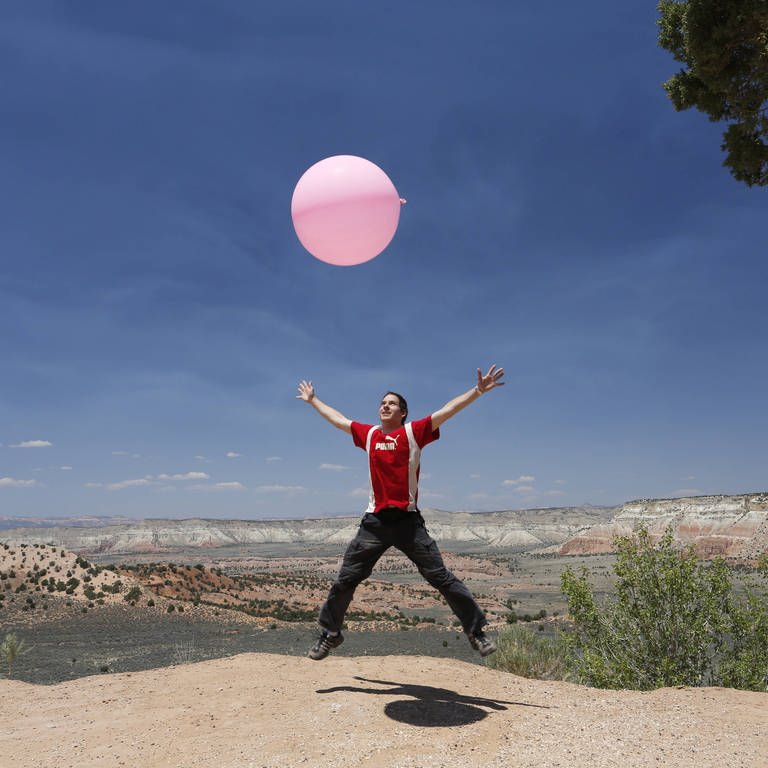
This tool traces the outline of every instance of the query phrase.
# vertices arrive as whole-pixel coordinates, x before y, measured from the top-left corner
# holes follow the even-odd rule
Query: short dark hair
[[[386,392],[382,399],[388,395],[392,395],[398,398],[400,408],[403,414],[402,419],[403,424],[408,413],[408,407],[406,399],[400,394],[391,390]]]

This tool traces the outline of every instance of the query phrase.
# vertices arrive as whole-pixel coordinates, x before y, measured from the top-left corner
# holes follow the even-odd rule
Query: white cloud
[[[118,491],[130,488],[138,487],[157,486],[160,482],[179,481],[191,481],[208,480],[210,476],[204,472],[188,472],[170,475],[165,473],[157,476],[147,475],[141,478],[129,479],[112,483],[90,482],[84,484],[84,487],[91,488],[105,488],[110,491]],[[164,486],[163,490],[169,490],[170,486]]]
[[[256,487],[257,491],[276,493],[282,493],[305,492],[306,488],[302,486],[288,485],[273,484],[271,485],[261,485]]]
[[[58,468],[62,471],[70,471],[74,468],[71,466],[67,465],[63,465]]]
[[[226,453],[226,457],[229,458],[237,458],[241,456],[241,454],[233,451],[230,451]]]
[[[175,475],[162,474],[158,476],[159,480],[167,481],[174,480],[182,481],[189,480],[207,480],[211,478],[206,472],[195,472],[193,471],[182,474],[173,474]]]
[[[320,464],[318,468],[321,470],[334,471],[338,472],[339,471],[343,471],[349,469],[349,467],[342,465],[328,463]]]
[[[17,479],[10,477],[2,477],[0,480],[0,488],[5,487],[32,487],[36,485],[38,481],[32,480],[27,480]]]
[[[502,486],[516,486],[520,484],[529,484],[535,481],[536,477],[529,475],[523,475],[514,480],[507,479],[502,482]]]
[[[245,486],[238,481],[228,481],[216,483],[214,487],[219,490],[245,490]]]
[[[283,457],[277,456],[271,456],[266,458],[266,462],[268,463],[279,462],[284,460]]]
[[[27,441],[23,441],[17,444],[14,444],[9,447],[13,448],[39,448],[52,447],[52,443],[46,440],[31,440]]]
[[[189,486],[190,490],[202,492],[242,491],[247,489],[244,485],[238,481],[228,481],[226,482],[220,482],[213,484],[198,484]]]
[[[206,456],[200,455],[196,455],[195,457],[194,455],[194,460],[199,462],[206,463],[210,463],[210,460],[205,457]]]
[[[144,478],[132,479],[109,484],[105,486],[108,490],[113,491],[122,490],[126,488],[139,487],[150,485],[152,481],[148,476]]]
[[[515,493],[531,493],[535,491],[535,487],[528,485],[519,485],[514,488]]]

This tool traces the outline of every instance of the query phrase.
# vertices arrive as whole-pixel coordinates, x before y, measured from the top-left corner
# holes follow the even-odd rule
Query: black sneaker
[[[343,644],[344,638],[340,632],[336,635],[330,635],[327,631],[323,630],[320,635],[315,644],[308,653],[308,657],[314,660],[321,660],[325,658],[331,650]]]
[[[484,632],[480,631],[473,634],[468,635],[470,644],[483,658],[498,650],[496,645]]]

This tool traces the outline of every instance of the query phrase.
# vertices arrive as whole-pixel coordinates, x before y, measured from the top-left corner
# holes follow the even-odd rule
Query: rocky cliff
[[[660,536],[670,525],[676,539],[685,544],[693,544],[698,555],[706,558],[720,556],[751,560],[768,550],[768,492],[727,496],[704,496],[669,499],[646,499],[627,502],[610,521],[598,524],[578,534],[559,547],[559,554],[568,555],[611,552],[614,536],[628,534],[640,524],[644,524],[651,534]]]
[[[642,522],[651,533],[659,536],[670,526],[679,542],[693,544],[701,557],[724,556],[751,560],[768,549],[768,492],[727,496],[705,496],[669,499],[647,499],[628,502],[621,507],[596,507],[588,506],[490,512],[486,513],[425,510],[423,514],[430,532],[443,545],[454,548],[501,548],[514,551],[543,551],[565,555],[593,554],[611,552],[615,536],[628,534]],[[234,546],[256,548],[262,545],[332,545],[340,548],[354,536],[360,518],[356,517],[274,520],[151,519],[136,521],[111,521],[102,519],[90,526],[79,519],[76,523],[44,526],[39,521],[0,532],[0,540],[15,544],[52,543],[83,555],[110,554],[168,553],[191,549],[223,549]]]
[[[342,546],[354,536],[359,522],[359,516],[294,520],[262,520],[256,521],[195,519],[177,520],[155,519],[90,526],[77,525],[31,526],[9,528],[0,534],[0,539],[13,544],[53,543],[84,555],[146,553],[166,553],[189,548],[214,549],[235,546],[257,547],[261,545],[286,544],[306,545],[329,544]],[[480,513],[425,510],[423,514],[430,532],[441,544],[515,549],[519,551],[534,550],[562,544],[572,537],[593,527],[611,520],[618,508],[582,506],[578,507]]]

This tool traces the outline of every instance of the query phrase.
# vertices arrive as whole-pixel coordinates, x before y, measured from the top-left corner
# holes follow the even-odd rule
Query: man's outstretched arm
[[[451,400],[438,410],[432,414],[432,427],[435,431],[447,420],[476,400],[483,394],[498,386],[503,386],[504,382],[500,380],[504,374],[504,368],[498,368],[494,363],[486,374],[482,375],[481,370],[477,368],[477,383],[473,388]]]
[[[299,392],[297,398],[309,403],[321,416],[334,426],[341,430],[351,434],[351,423],[353,422],[337,410],[328,405],[319,399],[316,395],[311,381],[302,380],[297,387]]]

